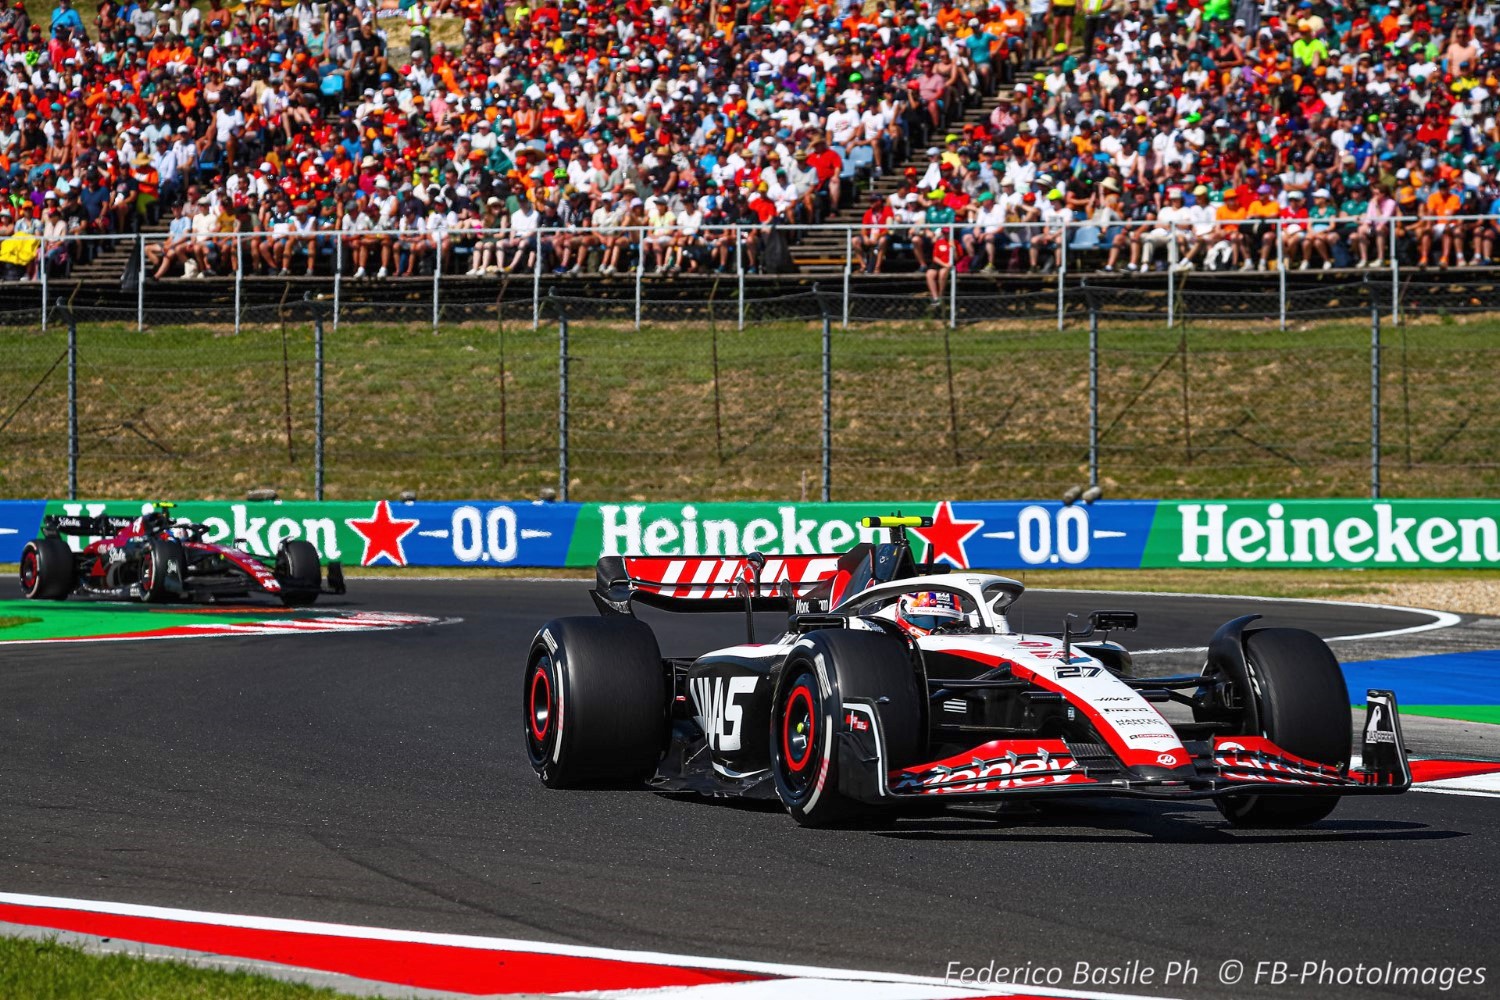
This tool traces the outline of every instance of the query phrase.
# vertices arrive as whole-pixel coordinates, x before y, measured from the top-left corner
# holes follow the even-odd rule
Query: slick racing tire
[[[186,562],[182,546],[174,540],[157,537],[149,540],[141,555],[139,565],[142,600],[147,603],[161,603],[172,600],[176,594],[168,588],[168,574],[175,572],[180,582],[186,574]]]
[[[74,579],[74,556],[68,545],[60,538],[44,537],[28,541],[22,551],[19,566],[19,577],[24,596],[29,599],[48,600],[65,600],[72,590]]]
[[[523,729],[528,760],[544,784],[551,788],[640,784],[652,776],[666,744],[668,732],[668,691],[665,668],[656,639],[650,627],[634,619],[577,617],[553,620],[543,627],[532,644],[522,687]]]
[[[277,551],[274,567],[274,573],[282,588],[280,598],[285,606],[307,606],[316,603],[321,589],[321,568],[318,552],[312,544],[302,539],[284,541]]]
[[[885,758],[880,764],[888,771],[914,762],[922,747],[922,697],[911,657],[901,641],[883,633],[820,629],[804,636],[789,654],[775,693],[771,715],[771,767],[778,795],[798,824],[814,827],[856,822],[869,816],[874,807],[851,798],[840,790],[837,734],[848,726],[843,700],[852,697],[866,698],[876,704]]]
[[[1256,700],[1261,735],[1293,755],[1337,767],[1348,762],[1351,754],[1351,708],[1345,680],[1335,655],[1321,638],[1310,632],[1289,628],[1267,628],[1246,633],[1244,646],[1255,691],[1245,693]],[[1215,799],[1215,804],[1232,825],[1256,828],[1289,828],[1310,825],[1327,817],[1340,801],[1337,795],[1244,795]]]

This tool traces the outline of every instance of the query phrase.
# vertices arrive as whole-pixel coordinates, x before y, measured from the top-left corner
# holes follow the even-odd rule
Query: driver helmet
[[[172,537],[180,541],[190,541],[192,533],[191,530],[192,523],[190,519],[180,519],[174,522],[170,533]]]
[[[901,596],[897,606],[896,622],[909,633],[916,636],[928,635],[941,626],[964,621],[966,617],[960,609],[957,596],[947,592],[924,591]]]

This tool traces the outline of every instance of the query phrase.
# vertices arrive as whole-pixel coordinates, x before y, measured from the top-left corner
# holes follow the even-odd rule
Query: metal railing
[[[875,254],[884,258],[882,278],[920,283],[940,240],[947,242],[939,308],[952,328],[966,321],[1002,318],[1015,309],[984,311],[982,298],[1006,295],[1008,286],[1034,298],[1047,297],[1058,329],[1084,317],[1075,296],[1082,283],[1162,282],[1154,316],[1176,325],[1190,284],[1211,284],[1210,275],[1237,280],[1262,296],[1274,285],[1274,314],[1283,330],[1296,308],[1293,252],[1325,259],[1343,275],[1389,283],[1388,320],[1401,321],[1404,273],[1410,277],[1425,232],[1459,227],[1465,240],[1500,245],[1494,216],[1398,217],[1393,219],[1203,221],[1183,224],[1054,220],[979,227],[971,223],[948,224],[703,226],[692,232],[670,227],[571,229],[322,230],[169,236],[164,234],[72,235],[65,241],[68,254],[90,258],[97,247],[129,247],[129,262],[122,265],[121,290],[104,308],[115,316],[133,299],[131,318],[139,331],[154,322],[171,322],[173,311],[203,315],[175,302],[183,276],[152,281],[150,259],[171,249],[191,260],[214,259],[222,282],[232,282],[232,297],[214,301],[214,315],[238,326],[276,278],[297,278],[302,289],[310,279],[298,274],[254,275],[268,253],[283,256],[290,245],[301,273],[311,265],[320,296],[331,300],[331,324],[340,324],[346,296],[374,301],[369,280],[356,280],[352,263],[357,243],[376,244],[367,251],[399,261],[409,257],[412,276],[376,283],[408,303],[421,293],[434,330],[444,321],[446,303],[470,304],[484,287],[503,287],[506,295],[530,299],[533,329],[540,325],[548,290],[580,277],[596,278],[601,242],[627,238],[601,300],[629,300],[632,323],[638,330],[660,285],[696,277],[733,281],[736,326],[744,329],[756,296],[776,285],[811,276],[840,292],[837,320],[845,328],[860,318],[861,297],[874,295],[858,277]],[[35,315],[46,330],[55,289],[69,287],[70,266],[35,266]],[[505,255],[525,258],[525,269],[476,276],[465,267],[482,246],[499,242]],[[792,256],[814,264],[775,274],[766,265],[767,249],[779,238]],[[682,274],[664,276],[651,266],[684,241],[682,260],[696,262]],[[1117,272],[1144,255],[1156,270],[1103,276],[1099,269],[1107,258],[1118,257]],[[552,273],[569,243],[576,266],[566,276]],[[13,314],[25,299],[0,281],[0,291]],[[36,235],[37,259],[45,262],[58,243]],[[1332,227],[1325,257],[1323,232],[1309,232],[1310,224]],[[1380,262],[1377,268],[1355,267],[1357,254]],[[1244,234],[1236,241],[1220,238],[1226,228]],[[981,259],[1001,274],[977,273]],[[1042,312],[1032,301],[1028,315]]]

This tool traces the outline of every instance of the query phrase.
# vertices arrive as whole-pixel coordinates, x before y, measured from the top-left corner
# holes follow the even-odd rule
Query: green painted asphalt
[[[0,602],[0,619],[13,617],[35,619],[0,630],[0,644],[41,639],[70,639],[125,635],[190,624],[242,624],[290,617],[290,611],[274,606],[258,609],[237,606],[231,609],[185,605],[154,607],[141,604],[87,601],[42,601],[13,600]],[[303,615],[312,609],[295,609]]]
[[[1402,715],[1424,716],[1491,724],[1500,724],[1500,706],[1490,705],[1420,705],[1410,706],[1403,704],[1398,707]]]

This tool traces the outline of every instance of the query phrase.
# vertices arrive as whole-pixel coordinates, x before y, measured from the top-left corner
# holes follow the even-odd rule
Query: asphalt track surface
[[[1191,960],[1203,971],[1197,987],[1117,987],[1124,991],[1196,997],[1495,996],[1500,969],[1500,801],[1428,793],[1348,801],[1322,826],[1294,833],[1230,831],[1210,805],[1091,801],[1000,818],[976,811],[853,831],[802,831],[777,809],[631,791],[546,791],[527,768],[519,734],[521,673],[527,641],[548,616],[593,613],[581,582],[353,581],[346,607],[462,617],[462,623],[392,632],[0,649],[0,887],[10,891],[262,915],[941,976],[950,960],[966,965],[1116,965]],[[1219,622],[1247,610],[1331,636],[1403,628],[1427,619],[1406,612],[1349,606],[1033,592],[1021,604],[1027,629],[1058,629],[1065,612],[1124,606],[1142,612],[1132,648],[1202,645]],[[1215,970],[1226,960],[1489,966],[1489,986],[1463,990],[1218,985]],[[655,615],[668,654],[739,640],[743,625],[736,617]]]

